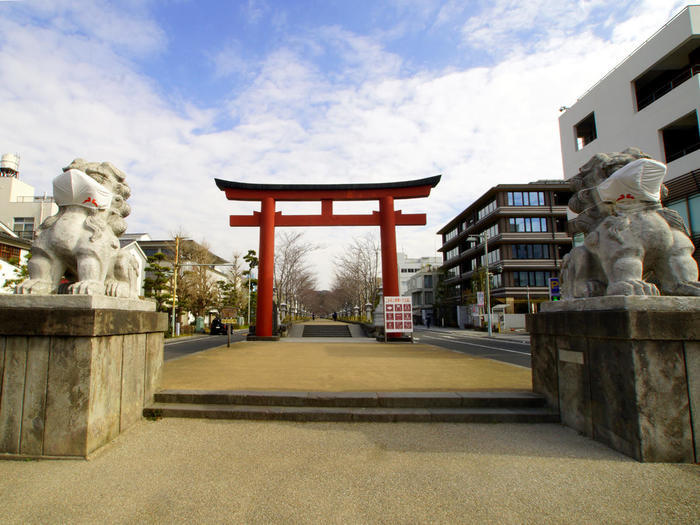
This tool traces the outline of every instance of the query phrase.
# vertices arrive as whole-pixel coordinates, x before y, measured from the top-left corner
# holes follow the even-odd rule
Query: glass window
[[[691,233],[695,235],[700,233],[700,195],[694,195],[688,199],[688,205],[690,217],[689,224]]]
[[[34,223],[34,217],[15,217],[13,231],[21,238],[31,240],[33,239]]]
[[[672,209],[679,213],[685,222],[686,226],[690,225],[687,202],[684,198],[683,200],[672,203],[666,206],[667,208]]]
[[[525,232],[544,232],[548,231],[546,218],[517,218],[509,218],[509,227],[511,232],[516,232],[520,233]]]
[[[494,211],[495,211],[496,207],[496,202],[495,200],[491,202],[488,205],[483,208],[479,210],[477,214],[478,220],[480,220],[488,215]]]
[[[454,229],[448,232],[444,237],[444,241],[445,243],[457,236],[458,232],[457,228],[454,228]]]
[[[507,196],[508,206],[544,206],[544,192],[508,192]]]
[[[429,305],[433,303],[433,292],[424,292],[424,304],[428,304]]]
[[[424,275],[424,280],[423,287],[426,288],[432,288],[433,284],[433,276],[431,275],[426,275],[425,277]]]

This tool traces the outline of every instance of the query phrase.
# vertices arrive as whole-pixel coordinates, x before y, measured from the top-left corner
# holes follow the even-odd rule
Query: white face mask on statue
[[[77,205],[86,207],[90,209],[107,209],[112,202],[113,194],[106,188],[81,171],[76,169],[71,169],[64,172],[53,180],[53,192],[55,201],[58,206]]]
[[[666,172],[666,167],[663,163],[650,159],[638,159],[617,170],[596,187],[602,201],[612,203],[620,208],[629,210],[647,205],[660,202],[660,187]]]

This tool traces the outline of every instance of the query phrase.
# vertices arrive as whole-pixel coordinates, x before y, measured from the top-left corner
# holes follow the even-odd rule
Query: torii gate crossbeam
[[[226,193],[227,200],[261,201],[261,210],[250,215],[230,215],[230,227],[260,227],[258,301],[256,316],[256,337],[272,337],[272,308],[274,273],[274,227],[311,226],[379,226],[382,252],[382,273],[384,296],[398,296],[399,292],[395,226],[400,225],[426,225],[426,214],[406,214],[394,210],[394,200],[427,197],[440,180],[439,175],[431,178],[390,183],[312,185],[306,184],[287,185],[281,184],[251,184],[215,179],[218,188]],[[276,201],[321,201],[321,215],[285,215],[275,210]],[[377,201],[380,209],[368,215],[334,215],[333,210],[333,201]]]

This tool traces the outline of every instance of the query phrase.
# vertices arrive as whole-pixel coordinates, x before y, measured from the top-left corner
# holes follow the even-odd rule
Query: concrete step
[[[362,421],[391,422],[395,421],[438,422],[523,422],[534,423],[559,421],[559,415],[546,407],[543,396],[527,392],[304,392],[282,391],[183,391],[169,390],[156,393],[154,403],[144,409],[144,417],[174,417],[309,421]]]
[[[290,391],[217,391],[195,390],[164,390],[155,394],[154,401],[158,403],[224,404],[231,405],[330,407],[347,407],[434,408],[545,407],[545,400],[543,396],[529,392],[454,391],[448,392],[332,392],[314,391],[310,392]]]
[[[346,325],[304,325],[302,337],[352,337],[349,327]]]
[[[316,422],[441,422],[466,423],[552,423],[559,422],[559,415],[546,408],[400,408],[378,407],[332,407],[286,406],[264,406],[179,403],[156,403],[144,409],[144,417],[170,417],[218,419],[277,420]]]

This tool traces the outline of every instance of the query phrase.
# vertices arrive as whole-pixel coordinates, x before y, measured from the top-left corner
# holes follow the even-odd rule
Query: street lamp
[[[492,322],[491,318],[490,295],[490,276],[488,258],[488,236],[487,231],[486,231],[474,236],[468,236],[466,240],[480,241],[483,236],[484,248],[484,256],[485,258],[484,263],[486,270],[486,298],[487,302],[488,324],[488,336],[492,338]]]

